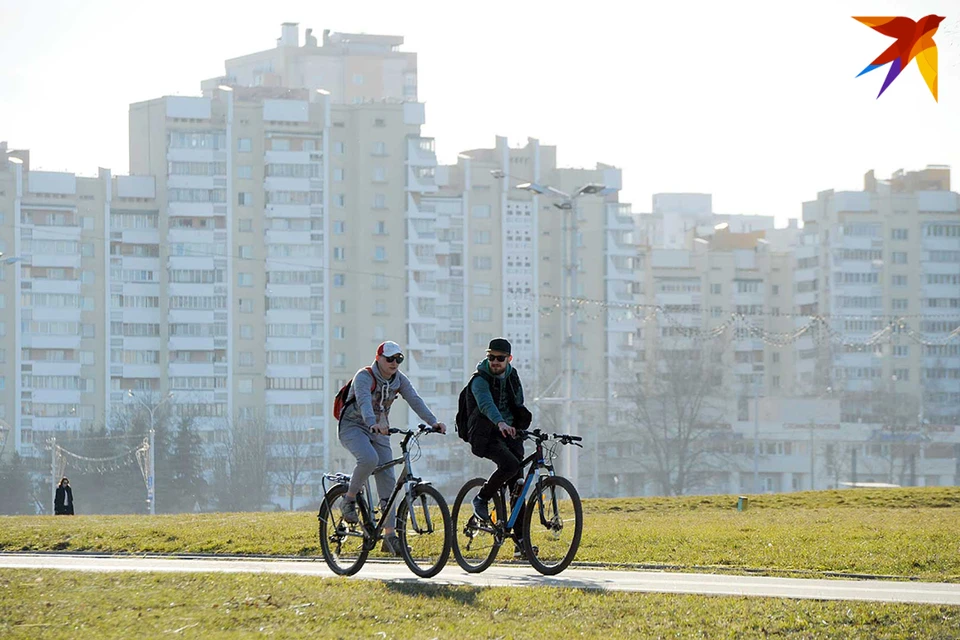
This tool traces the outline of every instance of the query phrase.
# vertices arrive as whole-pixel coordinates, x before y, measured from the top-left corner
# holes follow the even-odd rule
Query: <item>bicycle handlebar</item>
[[[439,433],[440,431],[435,427],[430,427],[424,423],[420,423],[417,428],[419,433]],[[388,431],[389,434],[396,434],[413,435],[416,433],[412,430],[395,428],[391,427]]]
[[[580,443],[583,439],[582,437],[570,434],[561,434],[553,433],[552,435],[541,432],[539,428],[532,430],[516,430],[517,435],[524,438],[534,440],[538,442],[543,442],[552,438],[565,445],[572,444],[576,446],[582,447]]]

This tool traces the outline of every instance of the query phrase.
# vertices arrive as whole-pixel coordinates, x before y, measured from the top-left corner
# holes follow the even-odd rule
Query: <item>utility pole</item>
[[[51,436],[51,515],[55,515],[55,496],[58,483],[57,472],[57,461],[58,451],[56,441],[56,436]]]
[[[754,454],[753,458],[754,468],[753,472],[754,476],[754,491],[757,495],[761,493],[759,474],[759,402],[759,377],[755,385],[754,402]]]
[[[148,467],[147,486],[147,499],[150,515],[155,515],[155,431],[153,421],[153,414],[151,411],[151,427],[149,433]]]

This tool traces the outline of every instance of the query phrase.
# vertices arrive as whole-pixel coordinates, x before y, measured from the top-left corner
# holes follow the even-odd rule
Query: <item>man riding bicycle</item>
[[[398,370],[405,357],[396,342],[387,341],[379,345],[374,363],[358,371],[355,376],[340,418],[338,432],[340,443],[353,454],[357,463],[352,475],[342,510],[343,520],[354,524],[360,521],[356,505],[356,496],[376,466],[390,462],[393,458],[389,435],[389,411],[397,395],[402,396],[418,416],[441,433],[446,433],[446,426],[433,415],[406,376]],[[393,507],[384,527],[383,551],[396,555],[400,555],[400,543],[395,532]],[[390,467],[375,476],[379,496],[384,499],[388,498],[395,483],[394,468]]]
[[[488,346],[486,358],[478,363],[477,369],[469,383],[470,393],[466,394],[468,439],[473,455],[494,461],[497,467],[473,501],[475,516],[485,522],[490,520],[488,503],[504,485],[510,486],[512,499],[516,497],[522,469],[521,463],[524,457],[523,440],[516,437],[516,429],[528,429],[533,417],[524,404],[523,390],[518,372],[512,365],[511,343],[503,337],[491,340]],[[516,527],[522,531],[523,514],[521,510]],[[517,549],[515,555],[520,555],[521,551]]]

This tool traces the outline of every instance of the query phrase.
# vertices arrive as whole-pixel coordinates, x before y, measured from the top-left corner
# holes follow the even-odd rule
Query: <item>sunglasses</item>
[[[399,354],[394,356],[383,356],[384,360],[388,363],[396,362],[399,364],[403,362],[404,358],[403,354]]]
[[[509,356],[505,355],[487,355],[487,359],[492,362],[502,362],[506,361]]]

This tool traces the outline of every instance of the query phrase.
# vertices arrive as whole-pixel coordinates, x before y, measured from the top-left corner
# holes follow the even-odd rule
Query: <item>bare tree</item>
[[[662,495],[680,495],[700,484],[705,476],[718,468],[717,435],[725,428],[722,372],[719,358],[710,350],[697,346],[683,349],[661,349],[657,358],[648,362],[643,373],[639,374],[637,383],[620,395],[632,405],[633,425],[638,429],[643,449],[639,462],[645,473],[652,475]]]
[[[219,508],[228,511],[258,510],[269,501],[272,489],[268,465],[269,443],[266,418],[261,414],[246,418],[240,418],[227,421],[225,451],[225,466],[226,475],[219,489]]]
[[[270,470],[278,480],[278,485],[286,488],[289,498],[288,509],[293,510],[296,487],[311,480],[322,465],[320,453],[321,431],[308,427],[304,420],[295,417],[272,423],[269,432],[271,447]]]

